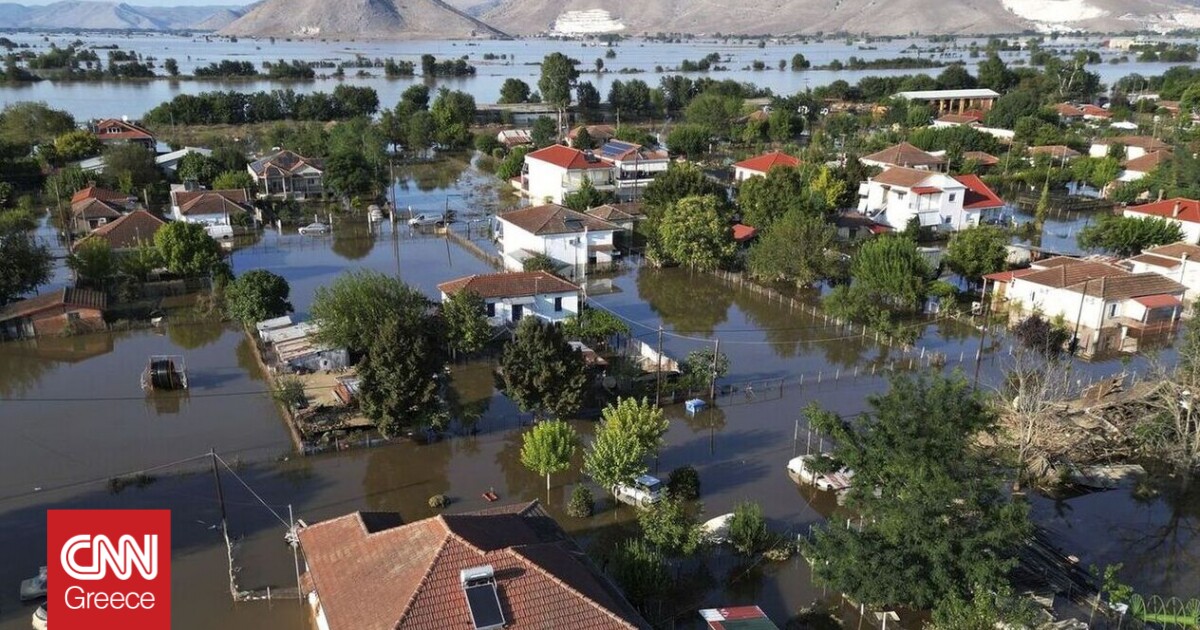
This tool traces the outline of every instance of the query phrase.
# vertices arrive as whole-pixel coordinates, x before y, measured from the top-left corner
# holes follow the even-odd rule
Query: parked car
[[[788,474],[798,483],[812,484],[822,491],[840,492],[848,489],[851,485],[854,474],[853,470],[843,467],[838,467],[833,472],[821,473],[813,469],[817,460],[829,461],[828,455],[809,455],[792,458],[787,465]],[[830,468],[827,464],[819,468]]]
[[[613,492],[617,499],[639,507],[646,508],[662,499],[664,484],[658,479],[649,475],[641,475],[628,484],[618,484],[614,487]]]
[[[414,216],[407,221],[410,226],[432,226],[445,222],[445,216],[441,213],[422,213]]]
[[[32,628],[35,630],[47,630],[47,603],[43,602],[32,615]]]
[[[216,240],[225,240],[232,239],[234,235],[233,227],[229,225],[212,225],[205,228],[210,237]]]
[[[329,231],[329,227],[325,223],[316,222],[299,228],[298,232],[303,235],[325,234]]]

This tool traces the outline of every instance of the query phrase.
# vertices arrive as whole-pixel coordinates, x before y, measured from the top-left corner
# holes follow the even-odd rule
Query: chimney
[[[1182,209],[1182,205],[1181,200],[1177,199],[1174,204],[1172,212],[1172,217],[1178,217]]]

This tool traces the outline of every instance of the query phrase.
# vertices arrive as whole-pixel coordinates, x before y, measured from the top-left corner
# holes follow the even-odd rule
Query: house
[[[1170,150],[1160,150],[1149,153],[1137,158],[1125,160],[1122,165],[1122,169],[1118,176],[1117,181],[1122,182],[1132,182],[1143,178],[1160,165],[1169,160],[1172,154]]]
[[[530,272],[514,272],[467,276],[439,284],[438,288],[444,302],[454,295],[464,291],[474,293],[484,300],[488,322],[495,327],[518,322],[523,316],[534,316],[550,322],[560,322],[580,312],[580,287],[545,271]]]
[[[1034,158],[1044,155],[1049,156],[1052,161],[1064,163],[1070,160],[1081,156],[1081,153],[1065,145],[1040,145],[1028,147],[1029,156]]]
[[[943,171],[947,167],[945,158],[926,152],[907,142],[902,142],[884,150],[861,157],[860,161],[865,165],[884,168],[893,167],[903,167],[931,171]]]
[[[628,233],[632,233],[634,224],[646,218],[643,204],[639,202],[625,202],[601,205],[587,210],[587,214],[618,226]]]
[[[751,177],[758,176],[765,176],[773,167],[798,167],[801,163],[799,159],[783,152],[775,151],[744,160],[734,164],[734,176],[735,182],[741,182]]]
[[[1182,311],[1182,297],[1186,289],[1182,284],[1156,273],[1132,273],[1115,265],[1095,260],[1085,260],[1060,256],[1036,262],[1030,269],[985,276],[985,280],[1006,284],[1001,292],[1008,303],[1014,321],[1036,312],[1046,319],[1063,321],[1071,331],[1079,352],[1086,357],[1106,352],[1136,352],[1142,344],[1170,336],[1176,328]]]
[[[760,608],[752,605],[698,610],[700,615],[707,625],[708,630],[778,630],[778,628]]]
[[[320,327],[314,322],[286,323],[283,317],[256,323],[256,329],[260,338],[273,354],[276,368],[285,372],[309,372],[340,370],[349,367],[349,354],[347,349],[330,346],[316,341],[316,335]]]
[[[64,333],[70,331],[97,331],[106,328],[103,317],[108,297],[102,292],[88,289],[64,288],[0,307],[0,339],[16,339]]]
[[[86,233],[117,219],[137,205],[137,198],[131,195],[98,187],[92,181],[88,186],[73,194],[71,200],[72,231],[76,233]]]
[[[1112,116],[1108,109],[1092,104],[1085,104],[1079,108],[1084,120],[1095,121],[1109,120]]]
[[[1066,123],[1077,122],[1083,119],[1084,113],[1082,109],[1070,103],[1060,103],[1055,106],[1055,110],[1060,120]]]
[[[835,216],[833,222],[837,230],[837,237],[843,241],[855,241],[859,239],[892,231],[890,227],[877,223],[862,213],[852,210],[846,210]]]
[[[105,242],[113,252],[117,252],[135,249],[144,244],[152,244],[155,236],[159,229],[165,225],[165,221],[145,210],[139,209],[97,227],[89,234],[75,243],[73,247],[77,249],[85,244],[98,241]]]
[[[109,145],[132,143],[140,145],[150,151],[155,151],[157,143],[152,133],[147,129],[126,119],[105,119],[94,122],[90,127],[91,132],[99,139],[102,144]]]
[[[921,226],[946,231],[955,231],[979,224],[983,212],[1000,208],[1005,204],[984,182],[974,175],[951,176],[943,173],[900,167],[891,167],[860,185],[858,210],[872,220],[903,231],[911,219],[918,218]]]
[[[316,626],[324,630],[443,630],[447,628],[529,630],[564,627],[594,630],[636,630],[650,628],[616,588],[594,565],[537,501],[459,514],[444,514],[405,524],[397,513],[357,512],[304,527],[297,532],[304,559],[303,592],[312,609]]]
[[[213,153],[211,149],[195,147],[185,147],[178,150],[162,154],[155,157],[155,162],[159,169],[169,174],[176,173],[181,160],[187,155],[194,154],[210,157]]]
[[[1122,261],[1121,265],[1133,273],[1156,273],[1183,285],[1187,288],[1184,297],[1185,311],[1190,309],[1192,305],[1200,294],[1200,246],[1181,242],[1161,246],[1146,250],[1141,254]]]
[[[982,151],[966,151],[962,153],[962,162],[974,162],[977,166],[979,171],[984,172],[989,171],[1000,163],[1000,159],[997,157]]]
[[[990,110],[1000,95],[996,91],[989,89],[958,89],[954,90],[934,90],[898,92],[894,97],[906,99],[911,102],[925,104],[938,115],[949,113],[956,113],[960,114],[968,110],[979,110],[985,113]]]
[[[586,128],[590,137],[597,146],[602,145],[614,139],[616,134],[616,129],[610,125],[581,125],[571,129],[567,134],[567,138],[573,143],[577,138],[581,130]]]
[[[1171,150],[1170,145],[1150,136],[1142,136],[1128,135],[1115,137],[1098,139],[1093,142],[1089,150],[1089,156],[1098,158],[1107,156],[1115,145],[1119,145],[1124,148],[1124,159],[1135,159],[1156,151]]]
[[[292,151],[284,149],[263,157],[248,164],[247,169],[256,184],[256,194],[261,197],[305,199],[311,197],[320,197],[324,192],[323,184],[324,166],[323,160],[304,157]]]
[[[1200,243],[1200,201],[1183,198],[1175,198],[1134,206],[1126,207],[1123,211],[1123,216],[1141,218],[1156,218],[1163,219],[1178,225],[1184,233],[1184,242],[1192,244]]]
[[[532,145],[533,141],[530,129],[508,129],[497,132],[497,141],[506,148],[511,149],[520,146]]]
[[[495,229],[505,266],[510,270],[521,271],[525,260],[537,254],[545,255],[562,266],[577,269],[583,265],[610,265],[619,254],[615,249],[614,236],[621,228],[604,220],[554,204],[549,204],[511,211],[497,216]]]
[[[933,121],[933,127],[938,128],[961,126],[977,126],[983,123],[984,114],[977,110],[969,110],[960,114],[952,113],[943,115]]]
[[[651,183],[655,177],[668,170],[670,163],[667,151],[651,149],[638,144],[615,140],[610,140],[594,152],[600,159],[612,165],[615,178],[615,191],[620,199],[634,199],[638,197],[638,191]]]
[[[254,209],[249,202],[249,196],[245,190],[216,190],[212,191],[195,189],[189,184],[172,186],[170,193],[171,201],[171,211],[173,220],[205,225],[213,235],[214,231],[222,233],[229,232],[237,217],[247,215],[253,215]]]
[[[525,156],[521,177],[513,182],[522,193],[536,202],[561,204],[565,196],[579,189],[586,179],[598,190],[612,191],[616,189],[615,173],[612,164],[599,158],[591,151],[586,152],[556,144],[530,153]]]

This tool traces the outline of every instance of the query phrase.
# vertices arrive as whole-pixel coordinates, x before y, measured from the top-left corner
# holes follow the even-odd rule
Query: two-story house
[[[733,164],[735,182],[741,182],[755,176],[766,176],[771,169],[777,167],[797,167],[801,163],[799,159],[783,152],[777,151],[756,156]]]
[[[612,263],[619,254],[615,247],[614,235],[622,229],[613,223],[555,204],[548,204],[511,211],[497,216],[495,230],[505,267],[517,271],[523,270],[524,261],[538,254],[545,255],[563,267],[569,267],[573,272],[585,265],[607,265]]]
[[[668,170],[670,163],[669,155],[666,151],[647,148],[639,144],[615,140],[610,140],[594,152],[600,159],[611,164],[614,172],[615,191],[619,198],[625,200],[637,198],[639,189],[643,189],[652,182],[654,178]]]
[[[1080,353],[1087,356],[1108,352],[1136,352],[1142,343],[1164,339],[1174,332],[1182,312],[1182,298],[1186,290],[1182,284],[1156,273],[1132,273],[1108,262],[1062,257],[1054,257],[1036,263],[1028,269],[988,275],[984,279],[1001,285],[992,295],[1002,295],[1009,303],[1014,322],[1036,312],[1046,319],[1063,321],[1070,331]]]
[[[1120,264],[1133,273],[1156,273],[1184,285],[1187,289],[1185,296],[1185,311],[1190,311],[1191,306],[1200,295],[1200,246],[1181,242],[1156,247],[1146,250],[1141,254],[1124,260]]]
[[[590,182],[597,190],[612,191],[616,190],[616,176],[612,163],[601,159],[595,153],[555,144],[532,152],[525,156],[521,177],[513,182],[518,189],[535,203],[561,204],[565,196],[581,188],[585,180]]]
[[[1123,211],[1123,216],[1146,219],[1151,218],[1158,218],[1178,225],[1184,234],[1184,242],[1192,244],[1200,243],[1200,201],[1183,198],[1175,198],[1134,206],[1126,207]]]
[[[247,169],[256,184],[256,192],[259,197],[288,198],[302,199],[321,196],[324,192],[323,182],[324,170],[324,160],[304,157],[290,150],[284,149],[258,159],[248,164]]]
[[[513,272],[469,276],[449,281],[438,285],[443,303],[454,295],[464,291],[477,294],[484,301],[486,315],[489,323],[494,326],[502,326],[518,322],[524,316],[534,316],[550,322],[560,322],[580,312],[580,287],[545,271]]]
[[[148,129],[126,119],[110,119],[97,120],[90,127],[91,132],[105,145],[125,144],[131,143],[140,145],[153,153],[156,148],[156,139]]]
[[[132,195],[99,187],[90,181],[88,186],[74,193],[71,199],[71,208],[72,224],[70,229],[75,233],[87,233],[121,217],[121,216],[137,207],[137,197]]]
[[[899,167],[891,167],[860,185],[858,211],[875,221],[897,230],[904,230],[913,218],[918,219],[921,226],[944,231],[955,231],[979,224],[984,212],[1002,207],[1004,203],[984,182],[974,175],[951,176],[940,172]]]
[[[254,216],[254,210],[246,190],[200,190],[185,184],[172,186],[170,193],[171,203],[171,216],[173,220],[200,224],[205,226],[209,234],[215,238],[227,238],[233,235],[232,227],[244,216]]]

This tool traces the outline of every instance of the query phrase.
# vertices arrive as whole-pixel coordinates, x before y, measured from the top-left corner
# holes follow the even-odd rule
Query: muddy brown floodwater
[[[430,444],[404,443],[303,458],[291,456],[288,435],[239,330],[217,324],[179,326],[0,345],[0,630],[25,630],[35,606],[17,602],[17,584],[45,562],[45,509],[60,507],[170,508],[173,520],[173,628],[282,629],[308,628],[306,608],[291,600],[233,603],[213,481],[204,458],[154,472],[145,482],[116,490],[109,477],[203,454],[214,447],[235,470],[221,473],[240,589],[295,587],[295,565],[283,538],[289,509],[309,523],[361,509],[399,511],[407,521],[431,516],[428,496],[445,493],[454,512],[487,506],[480,494],[492,488],[507,502],[539,499],[586,546],[606,547],[634,530],[635,510],[603,500],[595,517],[575,520],[561,512],[571,489],[584,481],[577,466],[552,478],[552,490],[518,462],[524,417],[493,385],[492,366],[483,361],[454,367],[454,402],[475,428]],[[664,475],[685,463],[699,470],[704,518],[721,515],[745,499],[761,503],[774,531],[799,536],[836,513],[832,497],[793,484],[783,470],[788,459],[812,447],[799,411],[811,401],[847,415],[865,410],[868,395],[885,390],[886,381],[870,372],[898,357],[900,352],[706,275],[639,267],[634,259],[618,274],[589,278],[590,299],[632,322],[634,334],[652,343],[662,323],[667,354],[679,358],[718,339],[733,366],[724,383],[735,391],[693,417],[670,405],[666,444],[652,468]],[[1140,501],[1118,491],[1058,502],[1035,499],[1035,516],[1087,563],[1126,562],[1125,579],[1146,594],[1194,596],[1200,498],[1166,491]],[[235,272],[264,267],[288,278],[299,316],[307,314],[315,290],[349,269],[363,268],[396,274],[434,298],[438,282],[491,269],[484,261],[440,237],[399,226],[395,233],[348,222],[325,238],[268,232],[233,254]],[[798,556],[781,563],[748,563],[721,552],[707,562],[709,577],[698,585],[689,608],[758,603],[779,623],[827,594],[812,584],[807,565]],[[447,171],[412,171],[398,192],[399,203],[425,210],[458,207],[466,218],[480,218],[473,208],[501,205],[480,172],[460,164]],[[186,397],[145,396],[137,377],[151,354],[183,354],[193,386]],[[972,356],[979,341],[970,327],[942,322],[924,328],[919,346],[954,356]],[[593,422],[576,421],[580,433],[591,435]],[[996,372],[991,352],[983,365],[985,375]],[[850,609],[841,610],[852,625],[859,621]],[[696,625],[690,613],[676,627]]]

